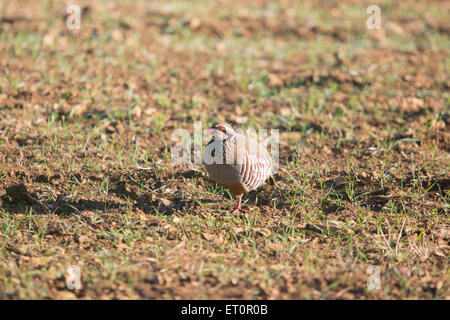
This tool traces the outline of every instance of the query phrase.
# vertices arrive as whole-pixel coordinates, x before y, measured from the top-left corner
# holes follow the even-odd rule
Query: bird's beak
[[[216,129],[212,128],[211,128],[207,130],[207,134],[214,134],[216,131]]]

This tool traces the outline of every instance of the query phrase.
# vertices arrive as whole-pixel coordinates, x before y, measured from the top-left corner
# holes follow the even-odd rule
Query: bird
[[[274,186],[273,170],[274,168],[271,156],[265,147],[257,141],[235,131],[231,126],[226,123],[220,122],[214,122],[206,134],[213,134],[212,139],[208,143],[203,154],[204,165],[210,178],[223,187],[230,190],[233,195],[238,199],[238,203],[232,213],[237,213],[242,211],[241,204],[243,195],[257,188],[266,182]]]

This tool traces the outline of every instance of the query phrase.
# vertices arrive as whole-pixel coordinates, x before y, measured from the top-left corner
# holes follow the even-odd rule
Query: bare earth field
[[[0,1],[0,299],[450,299],[449,241],[450,157],[450,7],[448,1],[234,1],[72,1],[81,7],[81,29],[69,30],[65,1],[15,1]],[[229,193],[210,180],[202,164],[176,164],[171,160],[172,134],[178,128],[194,131],[194,121],[202,121],[204,131],[216,120],[229,122],[233,127],[278,129],[280,133],[280,169],[275,176],[276,186],[265,185],[243,197],[245,213],[229,213],[236,203]],[[368,5],[381,7],[381,30],[366,27]],[[67,288],[71,265],[80,268],[80,287]],[[379,286],[369,288],[367,282],[379,275]]]

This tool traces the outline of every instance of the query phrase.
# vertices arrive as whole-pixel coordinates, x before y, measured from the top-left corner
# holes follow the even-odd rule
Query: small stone
[[[198,18],[193,18],[190,22],[190,26],[192,30],[195,30],[199,28],[201,24],[201,20]]]
[[[270,85],[275,86],[283,86],[283,82],[277,75],[273,74],[269,74],[268,76]]]
[[[175,207],[175,202],[172,201],[164,198],[160,198],[159,200],[158,198],[158,202],[161,207],[170,209],[174,207]]]
[[[74,116],[80,116],[87,112],[88,108],[88,104],[84,103],[83,104],[79,104],[73,107],[71,113]]]
[[[81,244],[89,242],[89,238],[87,236],[81,235],[76,239],[77,242]]]
[[[137,107],[134,107],[132,111],[132,115],[137,116],[135,117],[140,118],[143,112],[141,107],[139,106],[135,106]]]

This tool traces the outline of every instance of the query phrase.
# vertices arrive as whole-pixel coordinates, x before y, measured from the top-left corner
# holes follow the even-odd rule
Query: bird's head
[[[210,128],[209,130],[208,128],[207,134],[211,134],[221,140],[225,140],[228,137],[234,134],[234,132],[233,128],[229,125],[225,123],[219,122],[214,122]]]

